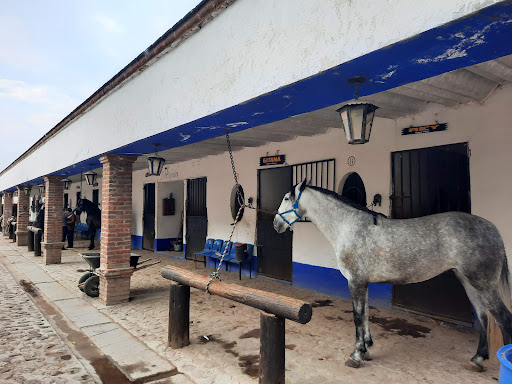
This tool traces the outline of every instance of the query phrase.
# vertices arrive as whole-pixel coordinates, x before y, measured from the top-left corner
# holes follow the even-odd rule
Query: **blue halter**
[[[291,227],[295,222],[299,221],[302,217],[297,211],[298,207],[298,204],[302,194],[303,190],[301,190],[297,199],[293,205],[292,204],[292,209],[286,211],[281,213],[278,212],[278,215]],[[292,212],[298,217],[290,223],[283,215],[291,212]]]

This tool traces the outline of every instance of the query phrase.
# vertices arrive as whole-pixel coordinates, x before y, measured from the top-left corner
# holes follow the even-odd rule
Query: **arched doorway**
[[[366,192],[364,184],[361,178],[356,171],[348,175],[343,183],[343,184],[340,184],[341,196],[346,198],[361,206],[366,207],[367,205],[366,196]],[[342,189],[341,185],[343,185]]]

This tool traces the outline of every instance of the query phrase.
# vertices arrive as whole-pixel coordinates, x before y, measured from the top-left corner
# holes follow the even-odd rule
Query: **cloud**
[[[63,93],[52,87],[44,85],[31,85],[23,81],[4,79],[0,79],[0,99],[9,100],[9,101],[48,105],[51,110],[56,111],[64,111],[71,112],[81,101]]]
[[[92,17],[94,21],[102,26],[106,31],[114,33],[119,33],[123,31],[123,30],[119,24],[113,19],[104,15],[96,15]]]

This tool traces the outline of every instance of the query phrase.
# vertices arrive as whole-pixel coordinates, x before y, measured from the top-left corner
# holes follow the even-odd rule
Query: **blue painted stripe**
[[[134,249],[142,249],[142,236],[134,235],[132,233],[131,238],[131,248]]]
[[[301,288],[313,290],[331,295],[349,299],[351,298],[347,280],[338,269],[334,269],[294,262],[293,267],[292,285]],[[383,308],[390,308],[392,303],[392,284],[386,284],[370,283],[369,288],[369,300],[370,304]]]
[[[361,96],[377,93],[402,85],[507,55],[512,54],[512,44],[505,43],[512,40],[512,3],[507,1],[490,6],[472,15],[422,33],[409,39],[375,51],[334,67],[316,75],[208,116],[114,150],[110,153],[123,154],[145,154],[154,152],[153,142],[161,143],[159,150],[169,149],[224,135],[224,127],[233,122],[245,122],[246,124],[231,128],[229,132],[235,132],[338,104],[354,98],[354,88],[346,79],[358,75],[365,76],[368,80],[360,89]],[[64,176],[68,170],[71,175],[89,170],[93,163],[95,168],[101,166],[97,156],[52,174]],[[43,180],[39,178],[29,182],[36,184]],[[457,55],[449,55],[455,48]]]
[[[162,239],[155,239],[154,246],[155,247],[155,251],[167,251],[171,250],[172,245],[171,242],[177,240],[177,238],[164,238]]]

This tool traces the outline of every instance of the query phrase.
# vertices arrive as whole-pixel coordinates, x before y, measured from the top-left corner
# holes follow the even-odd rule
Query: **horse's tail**
[[[511,305],[511,301],[510,278],[510,273],[506,254],[504,254],[504,261],[500,277],[499,286],[499,293],[506,307],[510,309]]]

